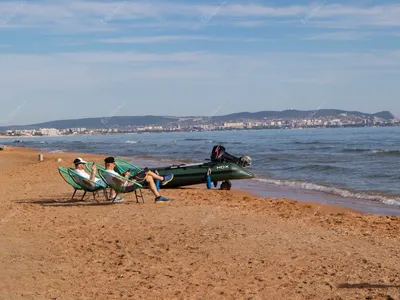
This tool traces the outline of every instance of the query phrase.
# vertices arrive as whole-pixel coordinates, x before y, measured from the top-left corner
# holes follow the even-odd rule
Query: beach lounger
[[[110,187],[116,192],[116,197],[121,193],[126,193],[135,192],[136,202],[139,203],[139,198],[141,198],[144,204],[144,198],[142,192],[142,185],[134,181],[128,179],[122,176],[112,173],[108,171],[103,167],[97,169],[100,176],[107,184]]]
[[[79,174],[72,168],[68,168],[58,167],[59,173],[67,183],[71,185],[74,189],[73,196],[72,194],[71,200],[73,200],[77,191],[80,190],[84,191],[81,201],[83,200],[87,192],[93,193],[94,200],[97,202],[99,201],[96,198],[96,193],[103,191],[105,198],[108,199],[106,188],[107,188],[107,184],[99,177],[96,178],[101,179],[95,182],[90,180],[83,177]]]

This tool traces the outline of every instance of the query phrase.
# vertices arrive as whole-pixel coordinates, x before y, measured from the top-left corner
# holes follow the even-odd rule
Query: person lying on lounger
[[[115,170],[115,157],[108,157],[104,160],[105,162],[105,167],[107,171],[115,174],[120,175],[133,181],[135,181],[143,186],[148,186],[149,188],[155,196],[155,202],[166,202],[170,200],[170,199],[164,197],[160,195],[160,194],[157,190],[154,180],[161,180],[161,185],[165,185],[173,179],[173,173],[165,176],[160,176],[151,171],[146,168],[138,173],[131,176],[129,170],[122,174],[118,174]],[[115,191],[111,191],[111,200],[115,195]],[[132,185],[132,189],[133,191],[136,187]],[[130,187],[128,187],[128,192]],[[120,199],[115,199],[118,200]]]
[[[88,163],[81,158],[76,158],[74,161],[75,171],[81,176],[91,181],[90,183],[91,185],[95,185],[95,182],[100,181],[102,180],[96,177],[97,168],[95,164],[92,165],[91,169],[92,171],[90,175],[86,172],[85,168],[85,164]]]

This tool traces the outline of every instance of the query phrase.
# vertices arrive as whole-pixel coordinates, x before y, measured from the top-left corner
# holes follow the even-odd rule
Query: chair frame
[[[135,171],[135,174],[139,172],[143,171],[143,169],[129,162],[128,161],[118,157],[115,158],[115,163],[118,170],[121,174],[127,171],[127,170],[132,171],[132,170]],[[137,194],[135,189],[135,194],[137,202],[138,202],[138,197],[141,198],[142,198],[142,202],[144,203],[144,199],[141,188],[139,191],[140,195]],[[127,165],[128,167],[129,168],[125,168],[120,165]],[[145,187],[144,187],[142,188],[147,188]]]
[[[89,179],[85,178],[77,173],[74,169],[70,168],[65,168],[59,167],[58,169],[60,174],[65,181],[74,188],[74,191],[71,198],[71,201],[74,200],[77,191],[80,190],[84,191],[84,193],[79,201],[83,201],[87,193],[87,192],[91,192],[93,195],[94,200],[98,203],[100,202],[96,199],[96,194],[98,194],[98,192],[103,191],[105,198],[108,199],[107,187],[104,183],[105,186],[99,186],[98,183],[94,182]],[[93,183],[95,187],[97,185],[98,187],[92,190],[87,188],[83,186],[78,182],[74,179],[74,176],[79,176],[85,182],[90,185]],[[68,181],[67,176],[66,178],[67,174],[72,181]],[[98,177],[96,177],[100,179],[102,178]]]
[[[128,170],[130,171],[134,171],[135,174],[139,172],[143,171],[143,169],[129,162],[128,161],[118,157],[115,158],[115,163],[117,168],[121,174]]]
[[[75,189],[74,190],[74,191],[71,198],[71,201],[74,200],[75,195],[78,190],[84,190],[80,185],[76,184],[76,183],[71,177],[68,172],[68,168],[58,167],[58,169],[59,173],[64,180],[66,182]],[[72,181],[73,182],[69,182],[67,178],[67,175]],[[85,191],[85,193],[84,195],[87,193]],[[81,200],[83,199],[83,196]]]
[[[110,188],[115,190],[116,194],[116,195],[114,199],[121,193],[128,193],[130,192],[125,192],[118,190],[114,189],[107,181],[104,177],[103,174],[105,172],[122,182],[128,182],[136,186],[136,190],[135,188],[132,192],[136,193],[135,194],[136,202],[139,203],[139,199],[141,199],[143,204],[144,202],[144,197],[142,191],[143,186],[140,184],[118,174],[114,174],[110,172],[109,172],[103,167],[99,168],[98,167],[99,173],[99,175],[103,181],[107,183],[107,184]]]

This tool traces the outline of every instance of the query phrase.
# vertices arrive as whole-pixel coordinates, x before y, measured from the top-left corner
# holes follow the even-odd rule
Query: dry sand
[[[144,191],[146,199],[145,204],[136,204],[133,194],[125,194],[126,203],[97,205],[92,201],[68,203],[72,190],[58,174],[57,166],[70,166],[70,162],[77,156],[102,163],[103,157],[98,155],[54,154],[45,153],[45,162],[38,162],[38,151],[7,147],[0,155],[0,178],[2,199],[0,203],[0,299],[337,299],[400,299],[400,256],[400,217],[386,217],[362,214],[342,208],[282,199],[268,199],[257,197],[243,191],[223,191],[194,188],[162,191],[165,196],[174,197],[170,204],[156,205],[149,191]],[[59,156],[63,162],[55,162]]]

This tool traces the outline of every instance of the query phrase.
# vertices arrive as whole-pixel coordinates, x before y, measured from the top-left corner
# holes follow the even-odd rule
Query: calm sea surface
[[[370,212],[385,214],[400,215],[400,127],[388,127],[384,128],[355,128],[280,130],[228,131],[220,132],[165,133],[149,134],[126,134],[95,136],[47,137],[31,138],[18,138],[21,143],[13,143],[13,139],[0,140],[5,145],[23,146],[42,149],[43,152],[66,151],[106,154],[127,157],[136,164],[149,166],[166,165],[177,162],[201,162],[209,158],[212,147],[216,144],[224,145],[228,153],[236,156],[249,155],[253,161],[251,169],[258,177],[252,180],[233,182],[234,187],[247,188],[264,196],[281,196],[314,201],[318,198],[321,203],[340,204]]]

